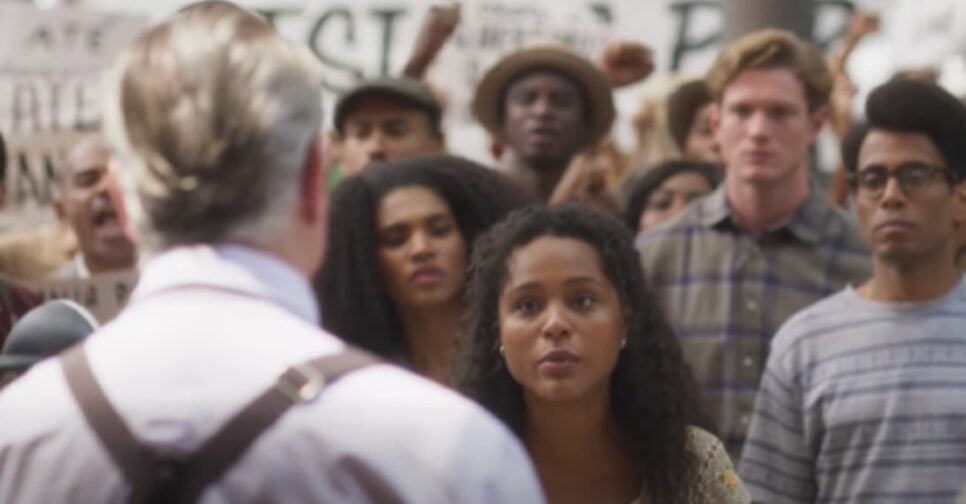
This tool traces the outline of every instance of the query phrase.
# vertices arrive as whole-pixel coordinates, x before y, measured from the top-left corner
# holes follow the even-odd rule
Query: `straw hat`
[[[611,87],[604,75],[585,58],[576,54],[561,44],[544,42],[529,46],[508,55],[501,59],[488,70],[478,85],[472,104],[473,113],[480,123],[497,139],[503,140],[503,126],[500,120],[503,96],[506,89],[518,76],[527,71],[543,69],[556,71],[571,78],[579,86],[583,89],[588,101],[587,105],[589,110],[588,138],[584,146],[595,144],[608,132],[615,117],[615,110]]]

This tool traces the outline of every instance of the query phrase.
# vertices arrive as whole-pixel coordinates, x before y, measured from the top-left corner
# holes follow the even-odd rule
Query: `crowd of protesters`
[[[655,163],[634,167],[608,138],[616,116],[614,89],[645,79],[655,66],[650,51],[638,43],[614,42],[594,62],[553,41],[528,44],[502,57],[483,74],[472,100],[472,115],[490,135],[493,158],[481,164],[448,153],[442,89],[421,79],[459,22],[458,5],[433,7],[402,75],[364,80],[338,97],[331,132],[323,126],[321,65],[306,49],[284,39],[260,16],[227,1],[206,1],[187,7],[143,33],[117,60],[108,86],[101,129],[77,143],[57,171],[56,218],[73,239],[58,263],[19,269],[8,265],[37,260],[36,244],[0,243],[0,502],[261,502],[668,503],[953,502],[966,495],[966,286],[961,274],[966,239],[966,103],[924,76],[900,74],[872,91],[857,118],[849,113],[855,92],[845,72],[847,56],[878,20],[857,11],[841,48],[829,59],[813,44],[779,28],[755,31],[725,45],[702,78],[682,82],[661,105],[667,120],[647,127],[673,142]],[[74,303],[42,303],[30,280],[83,279],[132,270],[140,279],[126,307],[102,328]],[[815,176],[815,138],[828,126],[841,141],[841,162],[827,190]]]

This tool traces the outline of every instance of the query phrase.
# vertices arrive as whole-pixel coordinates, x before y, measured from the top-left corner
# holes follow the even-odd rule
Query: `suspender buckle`
[[[276,386],[277,390],[294,403],[307,402],[316,398],[321,392],[326,385],[326,377],[312,366],[305,364],[300,364],[290,368],[280,376]]]

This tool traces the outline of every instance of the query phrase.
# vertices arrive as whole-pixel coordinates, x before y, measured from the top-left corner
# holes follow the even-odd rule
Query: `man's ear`
[[[825,124],[827,123],[830,115],[830,110],[828,106],[822,106],[814,111],[809,113],[809,119],[812,125],[811,142],[814,143]]]
[[[966,257],[966,182],[962,182],[954,186],[953,201],[953,239],[955,243],[956,251],[956,264],[962,269],[964,266],[964,257]]]
[[[323,134],[323,144],[326,148],[326,155],[331,156],[338,157],[339,154],[345,143],[345,138],[339,131],[332,129]]]
[[[320,136],[316,136],[308,147],[303,166],[299,197],[299,213],[310,222],[315,223],[324,218],[325,201],[327,197],[327,181],[322,150],[322,140]]]
[[[437,153],[441,154],[445,154],[447,150],[446,147],[446,137],[445,133],[441,132],[435,139],[437,143]]]
[[[715,133],[719,130],[721,122],[721,106],[720,102],[713,102],[710,111],[710,115],[709,122],[713,132]]]
[[[54,200],[53,205],[56,217],[59,221],[66,222],[67,220],[66,209],[62,200],[62,196],[59,196]]]
[[[723,112],[720,101],[714,101],[710,110],[709,124],[712,131],[712,135],[716,142],[720,145],[720,140],[718,137],[721,125]]]
[[[966,181],[958,183],[954,188],[954,199],[953,203],[954,207],[954,211],[953,218],[958,230],[966,226]],[[961,236],[966,236],[966,234],[960,231],[957,233]],[[966,246],[966,243],[961,244]]]

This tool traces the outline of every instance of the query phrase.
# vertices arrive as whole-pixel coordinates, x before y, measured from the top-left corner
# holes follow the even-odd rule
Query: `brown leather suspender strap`
[[[315,399],[326,386],[353,371],[380,361],[372,355],[352,349],[316,358],[290,368],[280,377],[275,385],[258,396],[233,417],[197,451],[182,460],[162,460],[137,440],[104,393],[92,373],[83,349],[80,345],[61,355],[60,360],[70,389],[95,433],[132,487],[131,502],[193,503],[197,501],[208,486],[221,478],[228,469],[239,460],[255,440],[293,405]]]
[[[60,355],[60,362],[66,376],[68,387],[78,403],[88,423],[101,441],[115,463],[128,481],[140,481],[149,479],[152,473],[155,458],[150,452],[146,451],[133,435],[128,426],[113,407],[94,377],[83,349],[83,345],[78,345]]]
[[[349,350],[340,353],[319,357],[292,367],[282,374],[275,386],[269,389],[250,403],[190,457],[185,473],[182,494],[185,502],[195,502],[207,486],[219,480],[263,431],[269,427],[293,404],[314,400],[324,388],[350,372],[378,362],[375,357],[357,350]]]

